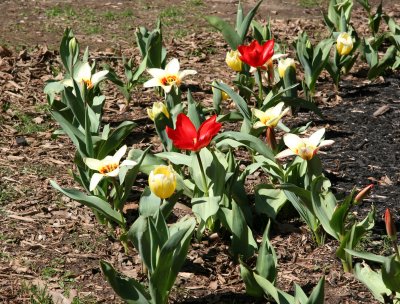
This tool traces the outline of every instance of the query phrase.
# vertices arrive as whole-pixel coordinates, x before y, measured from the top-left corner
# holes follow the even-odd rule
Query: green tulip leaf
[[[119,296],[128,304],[150,304],[150,296],[145,289],[140,283],[135,280],[130,278],[124,277],[119,273],[107,262],[101,260],[100,264],[104,275],[111,286],[118,296]]]
[[[206,16],[205,18],[209,23],[212,26],[222,33],[223,37],[233,50],[236,50],[239,45],[242,44],[241,38],[240,37],[229,23],[218,17],[214,16]]]
[[[50,182],[51,186],[68,197],[87,206],[92,209],[98,212],[107,218],[122,226],[124,225],[124,220],[121,214],[115,210],[112,209],[109,203],[95,196],[89,196],[75,189],[69,189],[61,188],[55,181],[51,180]]]

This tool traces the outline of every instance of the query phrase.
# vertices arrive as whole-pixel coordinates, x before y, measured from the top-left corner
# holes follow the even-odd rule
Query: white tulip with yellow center
[[[76,66],[77,69],[74,74],[74,79],[78,84],[85,85],[87,89],[90,89],[97,85],[100,82],[106,78],[105,76],[110,72],[107,70],[100,71],[92,75],[92,70],[90,64],[87,62],[81,64]],[[73,87],[73,84],[72,79],[67,79],[63,81],[64,85],[67,86]]]
[[[286,58],[286,59],[279,60],[278,65],[278,72],[280,77],[283,78],[284,78],[285,73],[287,69],[287,68],[292,67],[295,69],[296,69],[295,63],[294,59],[290,58]]]
[[[150,110],[150,108],[147,108],[147,113],[149,118],[153,121],[157,118],[157,116],[161,114],[162,112],[168,119],[170,116],[170,115],[164,103],[159,101],[154,103],[153,102],[153,106]]]
[[[84,161],[89,168],[93,170],[98,171],[98,173],[94,173],[91,179],[90,184],[89,190],[93,191],[101,180],[102,178],[107,177],[114,177],[118,176],[120,167],[125,166],[133,166],[137,164],[134,160],[124,160],[120,165],[120,160],[125,154],[127,149],[126,145],[122,146],[113,156],[106,156],[104,159],[100,160],[92,158],[86,158]]]
[[[237,72],[241,72],[243,68],[243,62],[240,60],[239,55],[240,55],[239,51],[235,50],[229,50],[231,51],[227,52],[225,60],[226,64],[233,70]]]
[[[318,130],[314,133],[308,138],[301,138],[297,135],[288,133],[284,135],[283,139],[285,144],[289,148],[279,153],[274,157],[278,158],[282,158],[287,157],[293,155],[297,155],[306,160],[311,160],[321,147],[327,146],[332,144],[335,142],[332,140],[322,140],[325,133],[325,129],[323,128]]]
[[[180,65],[178,59],[174,58],[166,65],[165,69],[153,68],[147,70],[148,72],[153,78],[149,80],[144,83],[144,87],[148,88],[149,87],[154,87],[161,86],[166,93],[169,93],[174,85],[179,87],[181,83],[183,78],[189,75],[193,75],[197,73],[195,70],[186,70],[180,71]]]
[[[340,33],[337,39],[337,45],[336,43],[337,52],[342,56],[348,55],[352,50],[353,48],[353,43],[352,38],[347,32],[343,32],[341,33]]]
[[[276,127],[280,120],[289,110],[289,108],[286,108],[286,109],[282,111],[284,104],[285,103],[281,102],[274,107],[268,109],[264,112],[255,108],[252,109],[254,116],[258,118],[259,120],[254,124],[254,128],[267,127],[272,127],[272,128]]]
[[[176,188],[176,178],[175,173],[171,166],[160,165],[150,172],[149,179],[149,186],[152,192],[157,196],[162,199],[169,198],[174,192]]]

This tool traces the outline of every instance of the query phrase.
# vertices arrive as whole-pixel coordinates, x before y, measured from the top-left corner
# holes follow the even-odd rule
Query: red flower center
[[[175,75],[170,75],[163,77],[161,80],[162,85],[166,86],[175,85],[173,84],[179,85],[180,83],[180,82],[179,78]]]
[[[109,164],[104,166],[100,168],[99,172],[102,174],[110,173],[111,172],[115,170],[118,166],[118,164],[114,164],[116,163],[112,164]]]

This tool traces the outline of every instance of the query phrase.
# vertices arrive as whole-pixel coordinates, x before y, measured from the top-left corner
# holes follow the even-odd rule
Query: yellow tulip
[[[175,173],[171,166],[160,165],[150,172],[149,178],[148,183],[149,181],[149,186],[152,192],[157,196],[162,199],[169,198],[174,192],[176,188],[176,178]]]
[[[228,52],[227,52],[225,61],[230,68],[237,72],[241,72],[242,70],[243,64],[239,57],[239,52],[236,50],[232,50]]]
[[[296,69],[295,62],[292,58],[287,58],[279,61],[278,66],[279,77],[284,78],[285,73],[287,69],[287,68],[292,67],[295,69]]]
[[[153,121],[162,113],[168,118],[170,117],[169,113],[164,103],[162,102],[154,102],[153,105],[152,109],[148,108],[147,109],[147,113],[149,118]]]
[[[347,55],[352,51],[353,47],[353,43],[352,38],[348,33],[344,32],[340,33],[337,39],[337,46],[336,44],[337,51],[339,54],[339,55],[343,56]]]

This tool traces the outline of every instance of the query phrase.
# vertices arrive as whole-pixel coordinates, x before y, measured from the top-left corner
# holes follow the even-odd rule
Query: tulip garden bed
[[[63,65],[58,48],[64,26],[71,26],[83,50],[89,44],[90,58],[97,60],[97,71],[112,67],[121,78],[124,73],[121,55],[132,59],[136,68],[142,58],[136,47],[132,48],[136,26],[153,27],[158,13],[164,20],[163,36],[169,60],[177,57],[183,69],[197,70],[197,74],[187,76],[180,86],[183,102],[187,103],[187,89],[195,100],[208,109],[213,106],[212,82],[218,79],[232,87],[235,73],[226,66],[225,57],[230,48],[220,33],[212,28],[203,19],[195,26],[200,14],[217,15],[234,22],[237,6],[233,1],[173,0],[169,9],[162,0],[153,3],[122,1],[116,4],[99,1],[88,2],[85,7],[60,1],[51,6],[48,2],[19,5],[6,1],[0,5],[11,16],[20,20],[14,29],[6,19],[0,32],[0,268],[0,303],[56,303],[123,303],[105,279],[100,261],[106,261],[119,272],[147,286],[146,272],[136,246],[126,245],[120,238],[124,231],[116,224],[100,224],[91,209],[62,194],[50,179],[64,189],[82,189],[72,177],[72,171],[77,172],[77,165],[74,161],[76,147],[66,135],[54,136],[59,127],[51,113],[57,105],[50,105],[43,91],[47,81],[64,79]],[[342,75],[337,94],[330,74],[325,70],[319,75],[314,100],[322,115],[305,108],[295,109],[281,118],[283,122],[291,131],[310,123],[306,135],[325,127],[325,140],[335,143],[318,151],[324,174],[332,184],[332,193],[341,201],[355,188],[357,193],[367,185],[374,184],[373,191],[351,210],[350,216],[359,222],[369,214],[372,205],[376,207],[375,226],[363,235],[355,250],[389,256],[392,252],[390,240],[386,235],[384,216],[385,208],[390,208],[395,222],[399,222],[400,142],[400,72],[388,69],[372,79],[368,79],[369,65],[358,60],[347,75]],[[354,275],[344,271],[336,252],[339,242],[327,234],[325,244],[317,245],[312,233],[288,201],[271,223],[269,239],[277,257],[276,288],[293,295],[295,282],[309,295],[325,275],[325,303],[380,303]],[[191,237],[189,250],[169,295],[169,303],[268,303],[265,298],[257,299],[247,294],[240,272],[240,264],[232,252],[231,233],[222,223],[213,227],[207,220],[207,228],[201,237]],[[164,151],[163,142],[147,111],[157,101],[164,101],[157,90],[142,87],[151,77],[144,71],[130,94],[131,98],[128,106],[122,92],[110,81],[101,82],[101,91],[106,97],[101,123],[116,128],[121,122],[132,121],[136,124],[121,145],[143,151],[151,146],[150,155]],[[306,30],[314,42],[330,35],[321,18],[311,19],[328,3],[293,1],[293,10],[288,10],[275,0],[261,5],[255,20],[259,21],[271,14],[274,37],[281,45],[292,43],[302,30]],[[148,173],[141,167],[129,196],[121,209],[125,224],[129,226],[140,218],[139,202],[148,182]],[[255,192],[257,186],[274,180],[259,168],[245,178],[244,186],[252,212],[257,199]],[[194,217],[189,196],[182,196],[175,205],[166,222],[170,225],[185,217]],[[260,245],[269,218],[255,211],[251,226],[255,241]],[[234,150],[233,156],[241,162],[240,170],[250,165],[256,155],[242,148]],[[399,23],[400,5],[394,2],[383,6],[389,16]],[[351,22],[360,35],[368,32],[367,18],[358,18]],[[240,122],[224,121],[219,133],[240,131]],[[237,103],[230,99],[222,101],[222,114],[237,110]],[[256,255],[246,259],[248,268],[256,267]],[[276,130],[276,139],[282,142],[285,131]],[[297,62],[297,81],[305,77]],[[244,1],[246,13],[256,1]],[[353,15],[364,13],[360,6],[354,6]],[[94,186],[100,188],[109,177],[102,176],[102,183]],[[267,145],[265,132],[258,136]],[[191,11],[184,18],[182,12],[189,7]],[[37,11],[37,20],[28,12]],[[287,53],[295,59],[292,47]],[[55,23],[61,30],[50,30]],[[187,168],[180,173],[189,176]],[[354,256],[354,263],[363,261]]]

